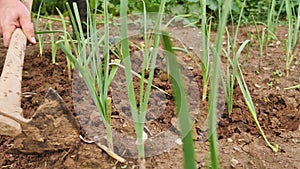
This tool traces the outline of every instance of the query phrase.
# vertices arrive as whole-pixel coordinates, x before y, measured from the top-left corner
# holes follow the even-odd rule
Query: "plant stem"
[[[177,59],[172,48],[173,45],[167,32],[163,32],[162,35],[162,39],[163,45],[166,51],[165,53],[167,62],[167,65],[169,73],[169,77],[171,81],[172,85],[172,90],[173,88],[175,102],[177,115],[179,119],[179,123],[182,141],[183,143],[184,167],[186,169],[196,169],[196,165],[194,145],[192,132],[193,130],[193,126],[191,121],[189,112],[190,112],[189,106],[187,98],[187,95],[185,91],[184,84],[181,71],[177,61]]]
[[[209,105],[208,124],[209,132],[210,152],[210,156],[211,160],[212,168],[215,169],[219,168],[218,151],[217,144],[217,132],[216,134],[217,122],[216,116],[217,108],[217,103],[218,93],[219,83],[220,61],[220,57],[222,46],[222,38],[225,28],[227,21],[227,17],[230,10],[231,4],[231,0],[226,0],[223,2],[222,9],[220,5],[220,18],[217,31],[216,41],[215,45],[213,49],[213,61],[212,68],[213,72],[210,86],[211,88],[209,95]]]

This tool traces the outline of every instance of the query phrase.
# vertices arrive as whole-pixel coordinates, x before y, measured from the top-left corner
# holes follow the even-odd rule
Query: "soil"
[[[220,168],[284,168],[295,169],[300,168],[300,89],[285,90],[284,88],[300,84],[300,57],[299,44],[296,49],[294,58],[287,78],[285,68],[285,52],[283,43],[286,38],[287,27],[277,27],[277,36],[281,44],[276,44],[276,41],[272,41],[260,61],[258,44],[255,38],[255,27],[245,27],[240,29],[238,42],[242,42],[248,38],[252,41],[248,58],[242,57],[240,61],[245,63],[243,69],[244,76],[255,105],[258,119],[270,142],[279,145],[279,152],[275,153],[266,145],[244,101],[241,91],[237,85],[235,87],[233,112],[228,116],[226,105],[219,109],[218,128],[218,144],[220,163]],[[101,135],[101,121],[87,93],[83,84],[76,75],[76,71],[70,78],[65,55],[58,49],[55,65],[51,59],[51,46],[47,43],[41,56],[38,45],[28,45],[26,50],[25,63],[23,69],[22,92],[22,106],[24,117],[30,118],[42,103],[49,87],[55,89],[63,99],[67,107],[80,123],[81,127],[80,133],[82,137],[97,141],[95,137]],[[125,157],[127,161],[123,163],[117,162],[95,144],[83,140],[77,145],[72,148],[59,151],[36,154],[13,153],[9,151],[15,138],[0,135],[0,164],[3,169],[10,168],[25,168],[29,169],[38,168],[65,168],[69,169],[78,168],[85,168],[89,169],[96,168],[136,168],[138,163],[133,153],[134,141],[131,137],[126,143],[118,140],[114,148],[120,155]],[[165,147],[159,151],[152,152],[150,146],[148,151],[150,155],[146,159],[146,168],[183,168],[181,144],[174,144],[176,136],[175,111],[173,97],[166,94],[159,96],[160,100],[150,99],[150,104],[153,103],[147,116],[148,135],[171,134],[163,137],[170,139],[155,143],[162,145],[149,144],[154,149],[160,146]],[[186,53],[178,52],[178,59],[190,74],[186,74],[191,83],[196,83],[198,91],[191,90],[192,97],[196,98],[196,107],[202,107],[193,114],[195,124],[194,131],[196,157],[198,168],[207,168],[209,145],[207,141],[205,122],[207,109],[207,100],[201,102],[202,86],[202,79],[201,70],[192,64],[192,60]],[[113,83],[110,92],[113,102],[112,125],[116,132],[128,136],[134,136],[133,124],[130,115],[127,110],[129,105],[121,93],[125,83],[120,76],[114,85]],[[164,66],[160,66],[155,73],[154,85],[171,94],[171,87],[166,75],[166,70]],[[188,46],[191,51],[197,51],[196,46],[191,40],[191,36],[196,36],[179,29],[182,34],[181,40],[195,46]],[[4,63],[6,51],[0,38],[0,72]],[[131,53],[139,59],[140,54],[133,45]],[[131,38],[133,42],[137,44],[141,42],[141,38]],[[219,105],[225,105],[225,100],[219,97]],[[159,56],[158,61],[163,62],[163,58]],[[134,85],[140,80],[136,77]],[[115,136],[114,140],[123,138]],[[105,144],[101,138],[98,142]],[[222,63],[226,61],[222,55]],[[174,43],[179,46],[179,42]],[[228,44],[224,43],[224,48]],[[158,91],[157,95],[162,94]]]

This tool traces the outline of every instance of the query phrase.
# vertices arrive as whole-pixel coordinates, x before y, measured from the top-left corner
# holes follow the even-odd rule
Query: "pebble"
[[[254,85],[256,88],[260,88],[262,87],[258,84],[254,84]]]
[[[186,67],[190,70],[193,70],[194,68],[190,66]]]
[[[178,140],[177,138],[175,142],[179,145],[182,145],[183,144],[181,138],[178,138]]]
[[[239,147],[233,147],[233,150],[238,152],[242,152],[241,151]]]
[[[223,152],[224,154],[228,154],[232,152],[226,149],[224,149]]]
[[[227,142],[232,143],[233,141],[233,139],[229,138],[228,137]]]
[[[231,166],[235,168],[239,163],[239,161],[233,158],[229,161],[231,162]]]

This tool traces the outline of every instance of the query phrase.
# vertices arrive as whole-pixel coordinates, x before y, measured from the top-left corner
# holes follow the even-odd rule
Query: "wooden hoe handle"
[[[24,59],[27,40],[26,36],[20,28],[17,28],[14,32],[11,38],[9,47],[7,53],[5,63],[2,72],[0,80],[0,112],[4,113],[10,116],[16,117],[22,120],[23,116],[22,117],[21,100],[21,88],[22,74]],[[7,135],[14,136],[21,133],[21,127],[19,123],[9,118],[0,115],[0,135]],[[30,11],[32,4],[32,0],[25,0],[21,2],[23,2],[27,7]]]

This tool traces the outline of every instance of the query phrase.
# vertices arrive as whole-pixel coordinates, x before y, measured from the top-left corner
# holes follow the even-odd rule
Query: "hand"
[[[0,32],[3,36],[3,42],[5,47],[8,47],[10,42],[11,37],[16,28],[22,28],[22,29],[28,40],[30,42],[34,44],[36,43],[36,39],[35,39],[33,23],[31,21],[30,13],[29,11],[23,3],[18,0],[0,0]]]

